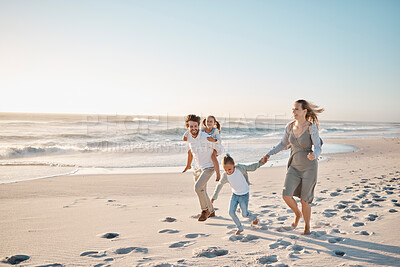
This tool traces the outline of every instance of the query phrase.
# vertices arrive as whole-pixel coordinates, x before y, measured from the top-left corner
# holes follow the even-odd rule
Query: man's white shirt
[[[194,138],[191,134],[187,134],[187,141],[189,148],[191,151],[193,155],[194,161],[194,168],[197,169],[203,169],[213,167],[213,163],[211,159],[211,156],[215,148],[216,149],[217,149],[216,144],[207,140],[207,137],[210,137],[210,135],[201,131],[200,130],[196,138]]]

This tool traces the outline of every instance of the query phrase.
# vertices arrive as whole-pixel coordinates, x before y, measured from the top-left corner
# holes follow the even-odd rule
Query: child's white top
[[[248,193],[249,193],[249,186],[242,172],[235,167],[235,170],[231,175],[227,175],[227,179],[231,187],[232,192],[237,195],[244,195]]]

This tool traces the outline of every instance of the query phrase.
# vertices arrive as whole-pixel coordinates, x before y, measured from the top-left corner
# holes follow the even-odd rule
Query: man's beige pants
[[[200,204],[202,210],[207,210],[207,208],[211,214],[214,210],[213,206],[207,193],[207,183],[214,172],[214,168],[210,167],[211,168],[206,168],[202,170],[201,169],[197,170],[194,170],[193,174],[194,174],[195,185],[194,187],[195,191],[198,196]]]

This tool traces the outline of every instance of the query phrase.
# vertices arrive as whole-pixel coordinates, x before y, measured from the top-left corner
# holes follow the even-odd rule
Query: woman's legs
[[[283,196],[283,198],[286,203],[289,207],[294,212],[296,217],[295,218],[294,222],[292,223],[292,227],[295,229],[297,227],[298,223],[302,216],[302,214],[299,209],[297,205],[297,203],[292,196]]]
[[[310,228],[311,208],[310,203],[301,199],[302,209],[304,219],[305,223],[304,233],[302,234],[307,235],[308,235],[311,233]]]

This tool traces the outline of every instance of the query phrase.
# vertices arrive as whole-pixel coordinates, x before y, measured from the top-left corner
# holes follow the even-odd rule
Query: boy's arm
[[[226,178],[226,173],[224,173],[221,179],[217,185],[214,192],[212,199],[215,199],[215,201],[218,197],[218,195],[222,188],[227,182],[228,184],[227,176]]]

